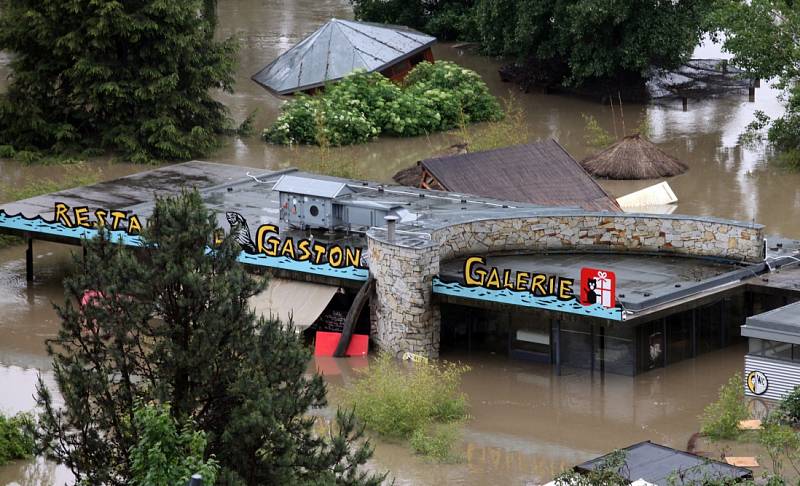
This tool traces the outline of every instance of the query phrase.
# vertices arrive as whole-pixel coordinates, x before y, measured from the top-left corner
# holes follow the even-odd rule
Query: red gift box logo
[[[582,268],[580,282],[581,282],[580,303],[585,306],[597,304],[607,308],[614,308],[616,305],[615,297],[616,281],[615,273],[611,271],[588,268]]]

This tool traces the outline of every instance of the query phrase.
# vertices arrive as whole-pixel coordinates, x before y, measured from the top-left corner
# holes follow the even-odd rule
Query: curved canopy
[[[400,61],[427,49],[435,42],[435,38],[405,27],[332,19],[310,35],[281,55],[251,78],[264,87],[280,95],[322,86],[327,82],[340,79],[358,69],[369,71],[380,71]]]

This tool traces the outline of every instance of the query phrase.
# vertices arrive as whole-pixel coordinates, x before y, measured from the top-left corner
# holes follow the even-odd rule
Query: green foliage
[[[743,380],[741,374],[737,373],[724,385],[720,388],[718,400],[708,405],[705,409],[701,419],[701,433],[713,440],[734,439],[742,433],[738,427],[739,422],[748,418],[749,414],[744,401],[744,393]]]
[[[458,436],[447,429],[435,430],[433,436],[428,435],[429,428],[435,424],[450,424],[467,418],[467,398],[460,390],[461,376],[469,368],[451,363],[416,363],[408,369],[403,369],[389,354],[381,354],[372,363],[368,371],[351,387],[344,391],[345,400],[353,407],[358,418],[371,430],[384,437],[393,439],[412,440],[412,445],[416,450],[448,455],[453,442]]]
[[[624,451],[617,450],[609,454],[605,460],[594,469],[586,474],[581,474],[573,470],[566,471],[556,477],[554,481],[556,486],[626,486],[631,483],[619,473],[625,467],[626,457]]]
[[[46,154],[77,154],[89,147],[115,151],[128,160],[136,162],[189,159],[206,153],[218,144],[217,135],[229,130],[230,124],[224,106],[213,98],[211,89],[232,90],[236,47],[233,41],[217,42],[213,40],[213,14],[208,1],[188,0],[173,2],[158,0],[127,2],[100,0],[85,2],[54,0],[8,0],[0,14],[0,49],[12,52],[10,85],[6,94],[0,98],[0,145],[12,145],[18,158],[32,161]]]
[[[775,476],[780,477],[783,469],[786,464],[792,467],[797,475],[800,476],[800,434],[790,426],[780,423],[772,418],[770,418],[763,423],[762,428],[758,433],[759,442],[765,449],[772,463],[772,472]]]
[[[800,426],[800,386],[797,386],[787,395],[781,401],[776,412],[779,417],[781,422],[787,425],[796,426]]]
[[[531,136],[524,111],[517,103],[512,93],[504,102],[503,110],[505,115],[502,119],[485,123],[485,124],[469,126],[463,119],[459,126],[459,136],[469,152],[473,152],[489,150],[522,144],[530,142]]]
[[[616,139],[613,135],[601,127],[596,118],[590,115],[582,114],[585,124],[585,129],[586,133],[585,138],[586,144],[591,147],[598,148],[604,148],[614,143]]]
[[[461,459],[453,450],[453,446],[460,440],[461,425],[458,421],[444,424],[435,424],[431,425],[426,428],[419,428],[413,432],[409,442],[415,453],[425,456],[440,462],[456,462]]]
[[[474,37],[477,28],[472,10],[475,0],[350,0],[356,19],[365,21],[403,25],[426,32],[442,40],[464,39]]]
[[[195,430],[191,421],[180,427],[172,416],[168,404],[160,405],[152,403],[146,405],[140,404],[134,410],[133,426],[139,437],[137,443],[130,449],[131,471],[132,475],[130,483],[135,486],[163,485],[185,486],[193,474],[200,474],[204,485],[213,485],[220,466],[213,457],[204,461],[204,454],[207,443],[205,432]]]
[[[206,457],[213,455],[220,465],[218,485],[316,484],[317,478],[332,475],[339,484],[378,484],[382,479],[359,471],[371,453],[370,444],[359,440],[358,430],[343,426],[329,438],[317,437],[312,428],[315,419],[307,414],[310,408],[326,406],[326,391],[321,376],[306,374],[310,354],[292,326],[256,318],[247,301],[266,284],[247,273],[237,259],[241,249],[230,233],[208,254],[206,245],[214,240],[217,216],[205,206],[195,190],[173,198],[159,198],[141,236],[142,248],[132,249],[112,242],[104,232],[85,242],[85,257],[75,256],[80,272],[65,279],[65,304],[56,308],[62,324],[57,337],[48,343],[56,383],[65,406],[55,407],[50,389],[41,380],[37,388],[41,412],[36,440],[40,451],[66,465],[84,484],[128,485],[135,467],[128,453],[142,438],[131,419],[139,402],[170,403],[169,414],[180,424],[192,423],[207,436]],[[88,288],[106,296],[78,310],[75,305]]]
[[[27,414],[21,413],[11,417],[7,417],[0,413],[0,466],[4,465],[10,461],[15,460],[28,458],[32,456],[34,451],[34,438],[31,431],[33,427],[34,421],[33,417]]]
[[[326,87],[324,92],[313,96],[298,94],[284,106],[281,114],[272,126],[263,132],[263,136],[268,142],[280,144],[312,144],[336,146],[364,143],[382,134],[397,136],[414,136],[457,127],[461,121],[468,123],[501,119],[502,112],[496,99],[489,93],[488,88],[477,73],[449,62],[440,61],[435,63],[424,62],[417,65],[408,75],[403,86],[399,86],[378,73],[358,72]]]
[[[716,26],[724,35],[724,49],[733,54],[732,64],[747,70],[749,76],[761,79],[777,78],[777,86],[786,90],[786,111],[783,116],[771,121],[762,113],[757,113],[755,121],[750,125],[744,135],[744,142],[764,140],[762,130],[768,127],[766,139],[781,154],[780,161],[793,168],[800,169],[800,90],[795,83],[800,75],[800,42],[796,33],[800,27],[800,11],[795,2],[788,0],[721,0],[713,18]]]

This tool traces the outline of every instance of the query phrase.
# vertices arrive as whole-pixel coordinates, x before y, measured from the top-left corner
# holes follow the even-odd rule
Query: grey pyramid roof
[[[357,69],[363,69],[370,72],[382,70],[427,48],[435,42],[435,38],[405,27],[332,19],[310,35],[281,55],[251,78],[259,84],[280,95],[321,86],[327,82],[340,79]]]

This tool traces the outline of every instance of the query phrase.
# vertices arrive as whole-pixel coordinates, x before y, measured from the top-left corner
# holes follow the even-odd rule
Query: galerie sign
[[[575,283],[574,279],[541,273],[503,269],[486,265],[486,258],[479,256],[473,256],[465,259],[464,270],[464,280],[467,287],[480,287],[492,290],[509,290],[517,292],[527,292],[536,297],[554,297],[561,301],[569,301],[577,299],[579,303],[585,306],[601,306],[607,308],[616,308],[616,278],[614,272],[589,268],[581,268],[581,285],[579,296],[575,295],[573,287]]]

